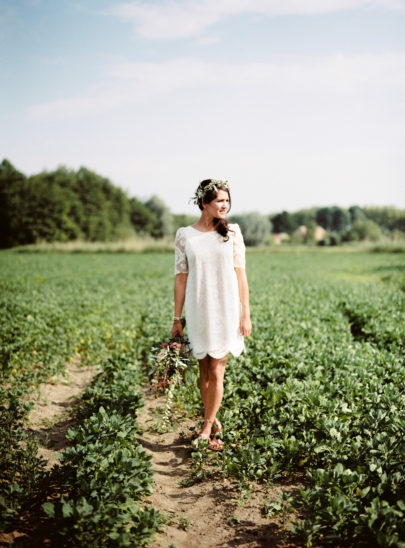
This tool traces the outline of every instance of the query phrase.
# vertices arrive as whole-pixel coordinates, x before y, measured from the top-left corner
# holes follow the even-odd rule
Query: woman
[[[197,447],[200,440],[204,440],[212,450],[222,450],[222,442],[216,435],[223,429],[216,416],[223,398],[223,379],[229,352],[238,357],[244,349],[244,337],[250,335],[251,329],[249,302],[249,292],[245,269],[245,247],[240,229],[237,224],[228,224],[226,217],[231,205],[229,186],[228,182],[209,179],[201,182],[193,198],[202,212],[199,221],[194,225],[180,228],[176,233],[175,246],[175,277],[174,295],[175,307],[172,334],[183,336],[182,320],[181,316],[184,302],[188,329],[188,335],[193,353],[199,362],[200,372],[200,392],[204,407],[204,424],[200,435],[192,443]]]

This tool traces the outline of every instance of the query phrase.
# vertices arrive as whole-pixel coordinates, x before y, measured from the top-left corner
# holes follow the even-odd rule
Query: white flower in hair
[[[213,190],[217,192],[219,189],[218,187],[224,188],[229,191],[229,184],[227,180],[214,180],[213,178],[209,184],[202,188],[198,187],[198,188],[194,195],[191,199],[195,205],[198,205],[201,199],[203,199],[205,195],[208,191]]]

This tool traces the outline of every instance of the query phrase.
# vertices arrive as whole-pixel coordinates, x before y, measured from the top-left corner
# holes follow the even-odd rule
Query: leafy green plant
[[[86,390],[76,413],[80,421],[79,425],[68,431],[67,437],[73,444],[60,456],[64,472],[64,489],[68,489],[68,495],[62,495],[58,503],[43,508],[50,515],[56,515],[62,522],[60,529],[61,534],[73,538],[76,545],[102,546],[107,543],[113,546],[145,545],[162,524],[160,514],[143,503],[144,497],[152,493],[152,471],[150,465],[150,458],[136,439],[139,429],[136,420],[136,412],[144,405],[134,386],[140,379],[139,369],[128,355],[122,354],[111,355],[105,362],[103,370]]]
[[[278,496],[277,500],[271,500],[267,502],[264,507],[264,514],[270,518],[276,516],[281,515],[282,527],[285,528],[289,514],[290,514],[294,511],[296,504],[294,497],[286,491],[283,490]]]
[[[301,545],[360,545],[401,546],[405,541],[403,526],[405,405],[403,356],[405,336],[403,319],[405,308],[403,254],[296,252],[280,254],[251,253],[248,257],[248,271],[254,329],[247,342],[247,352],[236,360],[231,356],[227,365],[221,417],[225,450],[214,457],[204,450],[193,452],[194,481],[201,481],[215,474],[244,481],[278,482],[297,481],[305,485],[297,499],[295,530]],[[172,303],[171,255],[82,254],[78,255],[15,255],[3,252],[0,267],[0,374],[2,381],[1,400],[7,409],[10,395],[21,405],[40,381],[63,371],[70,359],[97,366],[102,371],[82,399],[75,416],[78,421],[71,439],[73,453],[56,474],[61,487],[59,501],[44,500],[39,463],[29,459],[36,478],[30,491],[33,497],[54,504],[53,510],[61,528],[80,522],[74,537],[88,543],[93,518],[101,523],[96,542],[105,542],[114,525],[113,512],[119,510],[115,544],[124,543],[124,515],[134,516],[127,523],[148,523],[143,532],[159,527],[151,512],[143,514],[118,497],[129,461],[135,459],[140,482],[129,472],[130,499],[142,512],[147,510],[141,491],[148,492],[149,477],[141,451],[133,453],[124,445],[137,436],[136,416],[142,409],[138,387],[152,347],[169,333]],[[201,412],[201,402],[195,375],[191,387],[179,382],[173,393],[173,408],[192,418]],[[23,460],[16,458],[15,491],[7,491],[6,504],[15,516],[25,510],[21,502]],[[11,454],[26,446],[16,428],[9,427]],[[89,491],[93,479],[96,491],[100,488],[99,506]],[[122,459],[117,477],[109,467]],[[87,463],[93,477],[85,478],[83,461]],[[113,431],[125,433],[122,446]],[[107,478],[105,493],[99,477]],[[292,518],[285,512],[285,525]]]
[[[19,401],[12,396],[0,406],[0,438],[2,442],[2,449],[0,453],[0,507],[1,529],[6,530],[26,507],[34,501],[41,498],[41,489],[46,477],[45,462],[43,458],[37,456],[38,442],[34,436],[27,433],[23,427],[30,406]]]

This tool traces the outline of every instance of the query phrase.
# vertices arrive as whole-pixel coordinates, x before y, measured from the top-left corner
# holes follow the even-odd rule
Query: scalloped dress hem
[[[209,351],[202,355],[203,354],[198,354],[193,352],[193,355],[199,360],[203,359],[208,355],[213,358],[216,359],[220,359],[224,358],[227,354],[231,353],[234,357],[240,356],[243,352],[247,351],[246,350],[244,343],[241,349],[235,350],[230,349],[230,350],[224,352],[219,354],[214,352]]]

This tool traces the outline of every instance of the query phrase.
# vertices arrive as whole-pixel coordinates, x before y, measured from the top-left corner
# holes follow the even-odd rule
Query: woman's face
[[[215,218],[224,219],[229,209],[229,195],[227,191],[222,190],[218,190],[217,197],[208,204],[203,204],[204,210]]]

